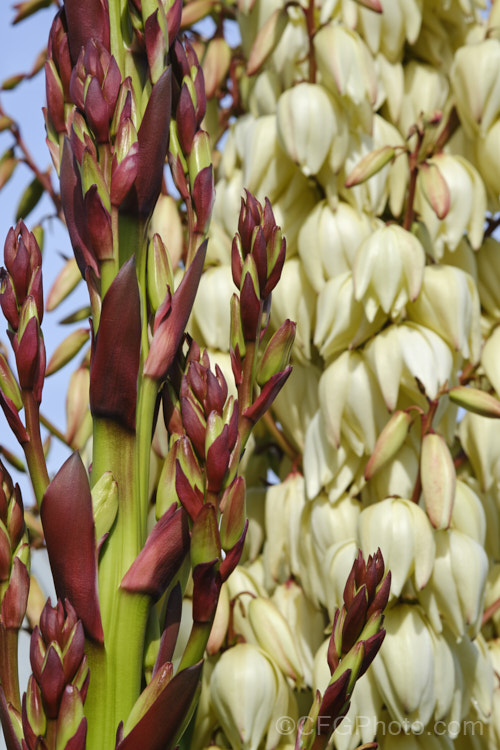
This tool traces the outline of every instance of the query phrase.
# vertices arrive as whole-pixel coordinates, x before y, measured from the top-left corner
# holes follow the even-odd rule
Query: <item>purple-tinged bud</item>
[[[167,291],[174,289],[173,272],[168,251],[159,234],[157,232],[150,241],[148,246],[147,267],[147,284],[148,298],[152,312],[156,312],[165,298]]]
[[[146,20],[144,26],[144,38],[151,80],[154,84],[164,71],[166,64],[166,55],[167,51],[165,43],[165,32],[166,20],[162,4]],[[161,17],[162,23],[160,22]]]
[[[242,533],[244,528],[246,515],[245,502],[245,479],[239,475],[225,491],[221,499],[220,508],[222,515],[220,525],[220,536],[222,548],[226,550],[231,548],[236,544]]]
[[[66,125],[64,92],[62,83],[53,60],[49,59],[45,64],[45,81],[46,89],[47,109],[51,122],[57,133],[66,133],[67,130]]]
[[[289,364],[292,346],[295,338],[296,324],[287,319],[273,336],[265,350],[259,369],[257,377],[257,382],[261,385],[265,384],[272,376],[284,370]]]
[[[240,305],[242,328],[245,341],[254,342],[260,329],[262,313],[262,307],[260,297],[260,291],[257,270],[254,259],[251,255],[247,255],[243,265],[240,290]]]
[[[166,14],[168,33],[168,45],[170,49],[175,41],[178,33],[180,29],[182,13],[182,8],[183,4],[182,0],[174,0]]]
[[[111,224],[111,217],[109,212],[106,208],[99,194],[97,185],[93,184],[84,196],[84,203],[89,236],[96,258],[101,261],[113,259],[113,236]]]
[[[205,458],[205,435],[207,426],[205,417],[202,407],[195,399],[191,393],[185,396],[181,396],[181,412],[185,431],[193,445],[200,458]]]
[[[194,86],[190,78],[186,78],[182,85],[175,115],[176,116],[177,130],[179,141],[182,151],[186,156],[190,154],[197,127],[195,109],[195,104],[193,100],[195,96]]]
[[[210,165],[201,169],[195,177],[192,190],[192,195],[194,207],[196,214],[195,232],[202,234],[207,234],[215,200],[215,192],[213,172],[213,167],[211,163]]]
[[[207,487],[208,491],[217,493],[222,489],[223,481],[228,469],[231,451],[229,447],[228,440],[229,429],[227,424],[224,424],[222,418],[214,412],[211,412],[207,421],[207,429],[205,439],[206,471],[207,479]]]
[[[79,0],[65,0],[64,9],[67,22],[69,48],[73,65],[77,61],[80,51],[90,40],[100,43],[106,50],[110,50],[110,33],[109,14],[106,0],[87,0],[84,4]]]
[[[8,581],[10,573],[11,559],[11,548],[9,535],[3,523],[0,522],[0,582]]]
[[[189,549],[189,532],[187,515],[183,508],[176,508],[172,506],[155,525],[150,533],[142,550],[121,581],[121,588],[133,592],[147,593],[155,601],[161,597],[178,571],[184,560]]]
[[[17,381],[4,356],[0,352],[0,391],[7,397],[8,397],[19,411],[23,406],[22,398]]]
[[[53,61],[63,88],[65,101],[69,101],[69,85],[73,66],[69,52],[69,45],[66,24],[65,11],[61,9],[56,15],[52,24],[49,35],[47,51],[47,57],[49,61]]]
[[[26,612],[30,582],[28,570],[19,557],[14,557],[9,583],[3,595],[0,611],[0,621],[3,627],[18,630],[22,625]]]
[[[232,243],[231,258],[231,265],[233,281],[239,291],[241,283],[241,277],[243,265],[243,255],[241,238],[239,234],[236,234],[233,239]]]
[[[35,749],[37,742],[37,738],[45,736],[47,721],[43,706],[40,688],[32,674],[28,681],[27,691],[23,697],[22,710],[22,720],[25,739],[30,750]]]
[[[66,685],[61,701],[59,713],[57,720],[57,747],[62,749],[70,747],[75,750],[84,750],[85,746],[86,732],[87,723],[83,711],[83,701],[81,696],[79,690],[72,685]]]
[[[11,328],[15,331],[19,325],[19,310],[15,292],[12,281],[5,269],[0,269],[0,304],[3,314]]]

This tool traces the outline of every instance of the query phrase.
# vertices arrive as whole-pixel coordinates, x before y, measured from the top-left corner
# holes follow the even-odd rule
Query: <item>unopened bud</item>
[[[412,423],[412,418],[408,413],[398,410],[391,417],[389,421],[385,426],[377,439],[374,450],[366,466],[364,475],[366,480],[368,480],[397,453],[403,444],[409,429]]]
[[[420,473],[426,512],[433,526],[438,529],[447,529],[450,523],[455,495],[456,481],[456,474],[451,454],[442,436],[433,433],[425,435],[422,441]]]
[[[500,418],[500,401],[492,395],[482,390],[465,386],[459,386],[452,388],[449,392],[449,397],[452,402],[471,412],[487,417],[494,418]]]
[[[287,319],[273,336],[264,353],[260,366],[257,378],[258,385],[263,385],[274,375],[284,370],[289,364],[292,346],[295,338],[296,324]]]
[[[171,264],[169,254],[159,234],[155,234],[149,244],[148,250],[147,269],[147,280],[148,298],[153,312],[155,313],[163,302],[168,291],[174,289],[173,273]]]

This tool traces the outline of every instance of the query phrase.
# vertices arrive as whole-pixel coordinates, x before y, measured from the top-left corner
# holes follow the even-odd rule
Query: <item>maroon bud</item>
[[[222,582],[226,581],[239,563],[243,549],[248,528],[248,520],[247,518],[241,536],[234,546],[230,549],[225,551],[226,553],[224,559],[221,564],[219,570]]]
[[[67,21],[69,48],[73,64],[75,64],[81,49],[85,47],[89,40],[97,41],[101,43],[105,49],[110,50],[110,35],[109,14],[105,0],[88,0],[84,3],[79,0],[65,0],[64,5],[65,14]]]
[[[19,309],[15,291],[13,285],[12,280],[5,270],[6,269],[0,269],[0,304],[3,314],[11,328],[15,331],[19,325]]]
[[[358,591],[347,609],[346,616],[343,624],[342,633],[342,650],[343,654],[347,654],[358,638],[364,626],[366,620],[367,604],[367,594],[365,584]]]
[[[194,136],[197,129],[196,115],[191,93],[186,83],[183,82],[175,114],[177,125],[178,138],[183,152],[186,156],[190,154],[193,143]]]
[[[170,511],[164,514],[152,529],[142,550],[129,569],[122,580],[121,587],[128,591],[148,594],[155,601],[161,597],[178,571],[184,560],[189,549],[189,531],[186,513],[183,508],[175,509],[175,504]]]
[[[222,583],[220,574],[217,569],[218,559],[204,563],[200,563],[193,568],[193,621],[198,622],[210,623],[213,619],[219,598],[220,589]]]
[[[243,413],[245,417],[256,423],[270,407],[291,373],[292,367],[289,365],[281,372],[275,375],[264,385],[260,394],[253,404],[246,408]]]
[[[88,231],[89,235],[96,258],[100,261],[109,259],[113,259],[113,236],[111,224],[111,217],[109,213],[105,208],[100,196],[96,185],[92,185],[85,195],[84,201]]]
[[[16,556],[13,561],[12,569],[8,586],[3,596],[0,612],[0,618],[2,625],[6,628],[10,628],[18,630],[22,625],[26,612],[29,588],[29,575],[25,564]]]
[[[45,81],[47,105],[47,109],[50,120],[57,133],[65,133],[67,129],[66,125],[64,103],[64,90],[53,60],[49,59],[45,64]]]
[[[200,489],[187,478],[178,459],[176,462],[175,483],[176,492],[180,501],[188,514],[194,522],[203,506],[204,496]]]
[[[196,176],[194,181],[192,193],[193,202],[196,214],[196,218],[195,231],[201,234],[205,234],[208,230],[215,198],[215,191],[213,173],[213,166],[210,165],[200,170]]]
[[[182,13],[182,8],[183,4],[182,0],[174,0],[173,4],[171,5],[166,14],[167,25],[168,29],[168,43],[170,49],[175,41],[180,28]]]

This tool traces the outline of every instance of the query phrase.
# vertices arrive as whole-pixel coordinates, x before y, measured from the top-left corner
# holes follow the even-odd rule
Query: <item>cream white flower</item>
[[[462,446],[473,468],[474,473],[478,480],[482,491],[488,491],[500,478],[500,456],[498,452],[498,447],[500,439],[500,424],[498,420],[491,419],[468,412],[461,421],[459,427],[459,435]]]
[[[404,68],[404,91],[398,121],[398,125],[403,136],[407,137],[410,129],[417,121],[422,112],[425,116],[430,117],[444,108],[449,92],[449,85],[448,80],[441,69],[412,60]]]
[[[394,596],[399,596],[407,580],[413,575],[417,588],[420,589],[427,585],[433,569],[436,549],[432,527],[424,511],[412,501],[400,498],[388,498],[363,510],[360,515],[358,525],[358,532],[361,548],[364,554],[369,554],[369,550],[380,547],[387,569],[391,569],[391,591]]]
[[[354,296],[354,287],[352,273],[348,271],[329,280],[322,289],[318,297],[314,342],[324,359],[328,359],[347,348],[355,348],[376,333],[382,326],[385,316],[382,310],[378,309],[373,321],[368,321],[361,302],[357,301]]]
[[[414,403],[418,403],[421,396],[416,384],[416,378],[424,386],[426,396],[435,399],[440,388],[452,377],[453,357],[449,347],[438,335],[431,330],[415,323],[408,322],[403,324],[389,326],[382,331],[365,346],[364,356],[377,377],[387,408],[393,411],[397,406],[400,389],[411,394]]]
[[[319,406],[318,390],[320,374],[319,370],[311,364],[304,365],[294,361],[292,372],[287,382],[287,386],[281,390],[273,405],[273,410],[287,437],[303,452],[305,444],[305,436],[307,427]]]
[[[367,47],[359,35],[342,24],[334,24],[328,23],[317,32],[314,38],[314,48],[322,82],[328,88],[342,97],[346,98],[355,105],[360,106],[367,103],[371,107],[376,99],[377,83],[372,59]]]
[[[277,329],[282,321],[288,318],[296,322],[297,326],[295,339],[292,352],[299,361],[305,362],[311,357],[311,349],[312,329],[314,322],[315,306],[316,298],[313,290],[310,286],[304,271],[303,264],[299,258],[293,258],[284,264],[280,282],[273,292],[271,316],[271,322]]]
[[[425,258],[422,246],[414,236],[397,225],[389,225],[375,230],[371,236],[362,243],[357,252],[353,269],[355,296],[356,300],[362,300],[368,320],[373,320],[379,307],[387,314],[397,315],[408,301],[416,298],[420,290],[424,268]]]
[[[417,181],[417,187],[415,199],[415,208],[429,231],[433,243],[439,245],[446,243],[451,250],[457,246],[465,232],[473,248],[478,249],[483,239],[484,219],[486,208],[486,194],[483,178],[484,174],[477,171],[468,160],[461,156],[441,153],[430,158],[427,163],[435,165],[439,170],[448,187],[450,198],[449,210],[443,219],[439,219],[434,210],[423,194],[420,177]]]
[[[363,240],[369,237],[373,229],[369,218],[364,214],[357,211],[347,203],[341,201],[334,212],[325,201],[319,201],[305,221],[298,235],[298,250],[303,263],[305,272],[316,292],[320,292],[326,282],[344,272],[351,270],[357,250]]]
[[[349,446],[340,445],[335,449],[328,440],[324,416],[319,409],[307,426],[303,458],[307,497],[311,499],[317,496],[323,488],[327,488],[331,502],[337,500],[350,485],[361,470],[363,465],[362,460]]]
[[[298,164],[307,177],[317,173],[325,160],[337,130],[334,110],[332,102],[333,97],[320,85],[303,82],[297,85],[283,93],[279,100],[277,110],[277,122],[278,136],[285,151],[291,160]]]
[[[439,613],[444,618],[452,632],[460,639],[467,631],[476,634],[481,624],[486,580],[488,568],[488,559],[482,546],[469,536],[453,529],[435,532],[436,556],[434,565],[428,585],[418,593],[419,599],[431,618],[434,629],[439,632],[441,627]]]
[[[487,312],[497,320],[500,320],[500,243],[491,237],[487,237],[484,241],[477,254],[478,289],[482,306],[486,309]]]
[[[479,323],[480,307],[479,296],[473,279],[463,271],[451,266],[433,265],[425,268],[421,291],[416,300],[408,305],[408,318],[431,329],[441,336],[455,351],[459,351],[468,359],[478,362],[481,342],[481,332]]]
[[[312,686],[312,672],[314,657],[324,638],[324,617],[323,612],[314,606],[305,594],[302,588],[294,580],[290,580],[276,588],[272,596],[272,600],[279,610],[289,625],[294,638],[294,642],[299,655],[306,685]]]
[[[324,415],[327,436],[332,445],[339,447],[342,435],[355,453],[361,456],[364,452],[371,453],[375,446],[376,438],[387,420],[387,415],[376,378],[361,354],[357,351],[344,352],[331,364],[326,368],[320,380],[319,391],[320,407]]]
[[[304,478],[298,472],[289,475],[285,481],[269,487],[266,494],[265,515],[265,524],[267,540],[264,549],[263,559],[269,588],[276,582],[282,583],[288,579],[292,573],[297,574],[299,568],[297,547],[301,529],[301,514],[306,502]]]
[[[358,31],[365,40],[372,53],[382,52],[391,62],[395,62],[401,58],[402,53],[405,42],[414,43],[419,34],[422,17],[422,3],[417,0],[406,2],[402,0],[383,0],[383,13],[377,14],[361,6],[358,11]]]
[[[257,647],[249,643],[237,645],[223,653],[213,670],[210,680],[210,697],[214,712],[233,748],[241,750],[258,750],[261,742],[266,735],[278,694],[279,686],[276,670],[269,658]]]
[[[372,666],[377,688],[392,718],[411,730],[411,726],[425,726],[430,720],[435,711],[436,699],[434,682],[435,668],[434,645],[423,610],[418,605],[398,604],[386,613],[385,622],[386,636],[379,653]]]
[[[456,106],[462,123],[469,137],[484,136],[500,113],[500,82],[495,72],[500,64],[500,40],[493,38],[482,39],[479,43],[465,45],[457,50],[452,68],[450,72],[451,80],[455,95]]]
[[[226,352],[229,351],[230,307],[230,299],[235,290],[230,266],[226,265],[207,269],[201,278],[192,312],[191,323],[193,327],[191,331],[195,340],[201,345]]]

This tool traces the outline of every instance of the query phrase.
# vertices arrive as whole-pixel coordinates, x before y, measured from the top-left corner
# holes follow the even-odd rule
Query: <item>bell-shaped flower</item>
[[[399,498],[389,498],[366,508],[360,514],[358,524],[358,533],[362,551],[368,551],[379,545],[383,555],[385,563],[392,575],[392,592],[394,596],[399,596],[407,580],[413,575],[418,590],[426,586],[432,574],[436,551],[436,546],[432,527],[424,511],[412,501]]]
[[[467,413],[460,423],[458,430],[462,446],[471,464],[482,491],[486,491],[493,487],[500,478],[500,469],[497,446],[500,439],[500,422],[495,419],[491,419],[471,413]]]
[[[367,104],[372,105],[376,101],[377,83],[372,58],[365,43],[360,36],[345,25],[328,23],[323,26],[314,36],[314,48],[320,74],[324,85],[336,94],[346,98],[355,105]]]
[[[365,359],[377,377],[387,408],[391,410],[395,409],[401,389],[411,394],[412,402],[418,402],[421,396],[416,385],[416,379],[423,385],[427,397],[436,399],[439,389],[452,377],[453,358],[450,349],[440,336],[424,326],[411,322],[387,327],[371,340],[365,348]]]
[[[223,653],[213,670],[210,681],[211,702],[216,715],[232,747],[239,750],[257,750],[268,731],[279,689],[279,684],[276,669],[269,658],[257,646],[247,643],[236,645]]]
[[[435,667],[434,644],[429,625],[421,608],[417,605],[398,604],[386,613],[384,624],[386,635],[378,656],[373,663],[372,670],[378,691],[387,707],[391,717],[411,730],[412,725],[418,727],[427,724],[435,711],[436,701],[434,681]]]
[[[306,502],[305,493],[304,479],[298,472],[288,475],[284,482],[270,486],[266,493],[265,516],[266,541],[263,555],[264,567],[271,586],[278,582],[282,583],[289,578],[292,572],[296,574],[298,570],[298,557],[297,548],[300,535],[300,520],[302,511]]]
[[[497,201],[500,193],[499,162],[497,145],[500,132],[500,118],[497,118],[488,130],[484,137],[476,139],[476,157],[482,180],[495,201]]]
[[[451,250],[458,245],[464,233],[466,233],[473,248],[478,249],[482,241],[484,228],[484,217],[486,210],[486,192],[482,176],[470,162],[462,156],[440,153],[427,160],[428,164],[437,166],[449,190],[449,210],[441,220],[424,193],[421,174],[417,180],[417,186],[415,198],[415,208],[428,230],[438,253],[445,243]]]
[[[390,0],[383,4],[383,12],[375,13],[367,8],[362,7],[358,8],[358,24],[357,28],[373,54],[381,51],[389,61],[394,62],[400,59],[405,43],[413,44],[419,35],[423,12],[421,4],[416,0],[406,3],[401,0]]]
[[[379,306],[386,314],[397,315],[408,301],[416,299],[421,287],[425,261],[424,250],[416,237],[397,225],[388,225],[377,230],[358,247],[353,269],[353,277],[356,300],[362,300],[368,320],[373,321]]]
[[[411,60],[404,67],[404,87],[399,118],[397,124],[402,134],[406,139],[411,128],[418,120],[422,113],[424,117],[431,117],[437,112],[442,110],[446,102],[449,91],[448,79],[441,70],[431,65]]]
[[[285,151],[291,160],[298,164],[307,177],[317,174],[325,160],[336,132],[334,108],[331,102],[332,96],[321,85],[303,82],[284,92],[278,101],[277,114],[277,125],[280,141]]]
[[[358,351],[345,351],[324,372],[320,381],[319,392],[320,404],[324,417],[327,436],[332,445],[339,447],[343,435],[356,454],[361,456],[365,452],[371,453],[374,449],[377,437],[386,421],[386,412],[378,383],[372,371],[363,357]]]
[[[477,261],[477,282],[481,303],[489,315],[497,319],[500,315],[500,255],[499,251],[500,247],[500,243],[492,237],[488,237],[484,241],[476,255]]]
[[[466,482],[461,479],[457,479],[456,486],[455,497],[451,519],[451,527],[466,534],[483,546],[485,543],[487,524],[485,510],[479,496]]]
[[[384,313],[380,308],[372,321],[368,321],[362,303],[354,298],[353,274],[349,271],[328,280],[318,296],[314,342],[325,360],[337,354],[347,348],[355,348],[374,335],[382,326],[385,319]]]
[[[294,637],[294,641],[303,671],[305,685],[312,686],[312,672],[314,657],[324,638],[324,617],[322,612],[313,605],[299,585],[295,581],[291,580],[276,587],[272,596],[272,600],[286,620]]]
[[[433,265],[425,268],[421,291],[417,299],[408,306],[408,315],[409,319],[428,327],[440,335],[453,349],[462,353],[464,357],[474,362],[478,361],[481,341],[480,324],[480,303],[476,285],[471,277],[460,269],[451,266]]]
[[[323,488],[327,488],[332,502],[338,499],[342,494],[350,486],[362,467],[362,460],[348,444],[332,445],[324,414],[319,409],[311,420],[307,428],[304,450],[304,475],[306,483],[306,492],[309,499],[316,497]]]
[[[315,291],[320,292],[326,282],[340,274],[351,270],[357,250],[362,241],[369,237],[373,230],[370,220],[364,213],[357,211],[347,203],[340,201],[334,212],[325,200],[317,203],[304,222],[298,236],[298,250],[304,265],[305,272]]]
[[[309,364],[305,365],[294,362],[292,372],[287,382],[287,386],[281,390],[273,404],[273,411],[281,425],[286,436],[300,451],[304,451],[306,429],[318,408],[318,388],[320,373],[318,369]]]
[[[436,556],[433,570],[427,587],[419,592],[419,598],[432,620],[434,628],[439,632],[440,628],[438,613],[443,617],[454,634],[459,638],[468,631],[476,634],[481,625],[484,601],[484,596],[488,566],[488,561],[484,548],[469,536],[457,530],[451,530],[435,532]]]
[[[277,123],[275,115],[268,115],[255,119],[250,116],[242,118],[238,123],[235,129],[236,148],[241,155],[242,161],[245,154],[252,153],[256,154],[256,158],[243,160],[243,183],[248,190],[254,194],[267,196],[273,204],[281,192],[289,182],[297,168],[291,160],[286,157],[279,143],[277,128]]]
[[[456,51],[454,61],[450,73],[451,81],[455,95],[456,105],[461,122],[469,138],[485,135],[500,113],[500,82],[494,72],[495,68],[500,64],[500,40],[493,37],[482,39],[475,43],[463,45]]]
[[[201,277],[198,290],[193,307],[191,322],[193,329],[193,337],[202,345],[222,351],[228,351],[229,341],[229,301],[234,289],[230,266],[218,266],[207,270]]]
[[[300,361],[307,362],[311,356],[311,343],[314,320],[316,296],[307,279],[302,261],[297,258],[293,258],[285,263],[281,276],[281,281],[273,292],[271,315],[271,322],[277,329],[285,319],[289,319],[295,321],[297,325],[295,339],[291,354]]]

